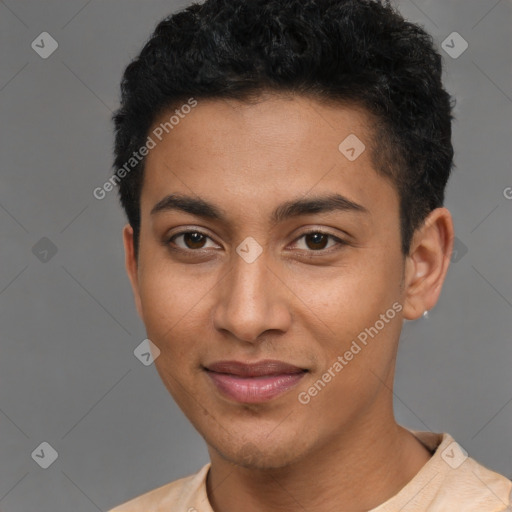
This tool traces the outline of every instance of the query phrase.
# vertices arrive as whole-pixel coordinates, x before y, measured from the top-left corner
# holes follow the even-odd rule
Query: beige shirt
[[[368,512],[512,512],[512,482],[503,476],[486,468],[467,456],[465,452],[450,435],[410,430],[433,454],[431,458],[412,479],[395,496]],[[171,482],[127,502],[108,512],[214,512],[207,498],[206,479],[210,464],[206,464],[199,472],[194,475]]]

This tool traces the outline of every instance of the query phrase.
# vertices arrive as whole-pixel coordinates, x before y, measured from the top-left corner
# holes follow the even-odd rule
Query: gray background
[[[107,509],[141,493],[198,470],[208,460],[203,441],[185,419],[160,382],[154,366],[144,366],[132,353],[146,335],[136,313],[124,267],[121,233],[124,219],[114,191],[101,201],[94,199],[92,189],[103,184],[111,171],[113,137],[110,118],[118,103],[119,83],[123,69],[139,50],[159,19],[189,2],[114,0],[0,0],[0,165],[0,322],[0,510],[5,511],[90,512]],[[456,167],[448,188],[446,205],[453,213],[459,245],[440,300],[430,317],[404,325],[396,379],[396,413],[398,421],[409,428],[451,433],[473,458],[501,473],[512,476],[512,343],[512,274],[510,270],[512,201],[503,194],[512,185],[511,160],[512,89],[511,85],[512,9],[511,1],[463,0],[403,0],[397,4],[408,20],[421,23],[433,36],[446,62],[446,87],[456,98],[454,137]],[[49,58],[43,60],[30,46],[41,32],[48,31],[60,46]],[[58,459],[47,469],[42,469],[30,455],[45,440],[58,452]],[[440,45],[455,30],[470,44],[464,54],[452,59]]]

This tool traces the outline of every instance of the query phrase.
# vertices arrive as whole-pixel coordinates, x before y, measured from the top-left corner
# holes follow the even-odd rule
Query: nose
[[[291,293],[276,272],[269,267],[264,251],[255,261],[250,264],[236,254],[233,259],[232,267],[216,289],[217,295],[213,319],[216,330],[228,332],[238,340],[248,343],[257,343],[263,339],[261,335],[267,331],[276,331],[285,332],[290,328],[291,316],[286,298]]]

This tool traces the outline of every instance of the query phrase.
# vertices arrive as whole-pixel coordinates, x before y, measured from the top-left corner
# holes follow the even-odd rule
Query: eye
[[[329,250],[326,250],[338,245],[338,246],[347,245],[347,243],[339,238],[329,233],[318,230],[312,230],[302,234],[297,240],[304,239],[305,250],[311,252],[311,251],[316,252],[322,251],[329,252],[333,252]],[[329,239],[330,239],[334,242],[331,246],[327,246]]]
[[[198,250],[208,248],[205,244],[207,240],[211,240],[211,238],[205,234],[199,231],[195,230],[189,231],[183,231],[175,234],[166,240],[166,243],[169,244],[176,245],[180,249],[187,251],[188,250]],[[175,242],[180,239],[181,239],[183,245]]]
[[[301,235],[294,243],[300,245],[297,241],[304,239],[303,247],[298,248],[308,252],[324,252],[331,253],[331,247],[347,245],[347,242],[329,233],[318,230],[311,230]],[[182,231],[173,235],[165,240],[165,245],[170,245],[174,249],[191,252],[203,250],[213,246],[206,245],[208,240],[213,241],[209,236],[202,232],[197,230],[191,230],[187,231]],[[328,245],[330,239],[333,243]],[[218,247],[215,243],[213,247]]]

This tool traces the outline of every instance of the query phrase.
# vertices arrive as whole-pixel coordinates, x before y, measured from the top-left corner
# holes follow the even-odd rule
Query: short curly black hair
[[[377,172],[391,179],[398,191],[400,202],[401,250],[407,256],[414,231],[421,226],[430,211],[443,205],[445,187],[454,164],[451,131],[453,100],[442,86],[442,58],[435,48],[431,37],[418,25],[407,21],[387,0],[207,0],[202,4],[195,3],[161,21],[140,53],[126,68],[121,85],[121,105],[113,117],[115,128],[114,167],[117,173],[146,141],[150,129],[158,116],[168,109],[175,108],[189,99],[234,99],[248,101],[266,91],[310,96],[320,101],[363,107],[372,120],[371,158]],[[140,223],[140,199],[144,169],[143,158],[118,181],[121,203],[133,228],[136,255],[138,251]]]

